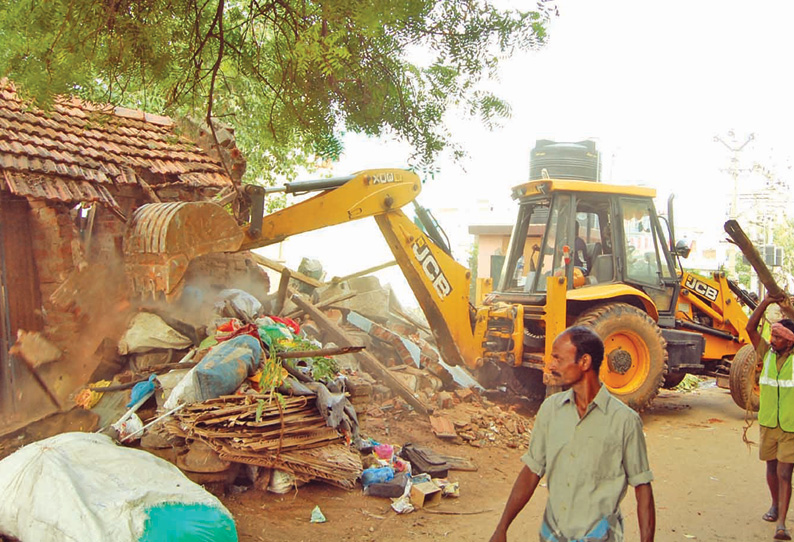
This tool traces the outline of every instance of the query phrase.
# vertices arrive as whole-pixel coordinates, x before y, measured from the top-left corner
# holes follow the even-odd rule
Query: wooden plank
[[[770,296],[784,300],[778,304],[781,310],[787,318],[794,319],[794,309],[788,296],[783,289],[779,286],[756,248],[747,236],[737,221],[733,220],[729,220],[724,223],[724,228],[735,244],[739,247],[743,254],[755,271],[759,280],[766,288]]]
[[[292,278],[316,288],[322,286],[323,283],[315,279],[297,271],[291,270],[284,265],[258,254],[252,252],[251,255],[256,262],[261,265],[269,268],[281,273],[285,269],[289,269]]]
[[[428,414],[432,412],[432,408],[427,405],[422,401],[408,388],[400,381],[382,364],[372,355],[365,351],[353,354],[366,372],[372,373],[416,410],[422,414]],[[347,334],[321,311],[298,293],[291,295],[291,300],[302,309],[322,328],[327,332],[333,342],[341,346],[354,346],[353,342]]]
[[[322,310],[332,307],[336,304],[346,300],[354,297],[359,294],[355,292],[350,292],[335,297],[317,304],[316,307]],[[301,308],[297,310],[294,310],[284,316],[288,318],[293,318],[300,315],[304,312]]]
[[[280,316],[284,308],[285,303],[288,291],[289,282],[291,277],[291,271],[287,268],[282,269],[276,297],[276,301],[273,313]]]
[[[365,346],[348,346],[344,347],[330,348],[306,351],[293,351],[277,352],[275,357],[282,359],[296,358],[313,357],[320,357],[340,355],[359,352],[365,348]]]
[[[341,277],[333,277],[328,283],[337,283],[346,281],[355,278],[368,275],[373,273],[393,266],[397,264],[396,260],[395,260],[378,265]]]
[[[462,457],[445,455],[438,453],[438,457],[444,461],[449,465],[450,470],[469,471],[477,471],[478,469],[477,465],[472,461]]]

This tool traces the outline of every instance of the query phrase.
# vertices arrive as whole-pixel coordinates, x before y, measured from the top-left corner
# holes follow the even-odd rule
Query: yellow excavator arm
[[[413,201],[421,191],[421,181],[415,173],[406,170],[394,169],[365,170],[348,177],[318,181],[288,184],[285,191],[299,193],[302,188],[310,188],[314,182],[319,186],[328,186],[328,189],[310,198],[263,217],[260,234],[252,235],[250,226],[243,228],[246,235],[239,250],[248,250],[277,243],[293,235],[347,222],[366,217],[379,215],[400,208]]]
[[[482,341],[475,338],[470,311],[469,296],[471,272],[456,261],[430,240],[427,235],[400,210],[374,216],[376,221],[425,315],[445,361],[452,365],[466,365],[473,368],[481,363],[483,346]]]
[[[421,183],[417,175],[410,171],[395,169],[375,169],[360,172],[348,177],[288,184],[281,188],[270,189],[248,185],[243,189],[255,188],[249,192],[259,192],[259,198],[252,207],[252,222],[241,227],[231,214],[213,202],[182,202],[145,204],[134,211],[124,242],[125,264],[135,292],[146,296],[164,295],[168,298],[177,293],[190,261],[203,254],[249,250],[280,242],[289,236],[397,209],[414,200],[421,190]],[[322,191],[315,196],[262,218],[262,201],[265,192],[284,191],[294,193]]]
[[[415,173],[398,169],[364,170],[348,177],[288,184],[284,188],[264,190],[293,193],[320,191],[317,195],[263,217],[254,216],[252,222],[240,227],[234,218],[219,206],[210,202],[152,204],[144,205],[135,212],[125,242],[125,256],[128,273],[138,293],[175,295],[191,260],[206,253],[249,250],[280,242],[290,236],[370,216],[374,217],[426,316],[445,360],[452,365],[467,365],[473,368],[482,363],[483,341],[475,338],[472,314],[469,303],[470,272],[430,239],[428,235],[399,209],[413,201],[421,191],[421,181]],[[484,333],[485,321],[477,326],[478,336]]]

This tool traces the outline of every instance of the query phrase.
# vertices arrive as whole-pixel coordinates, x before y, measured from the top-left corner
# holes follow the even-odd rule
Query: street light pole
[[[731,164],[729,169],[730,173],[733,178],[733,190],[730,214],[729,218],[735,220],[738,218],[738,207],[737,203],[738,193],[738,178],[740,170],[739,165],[739,154],[750,142],[754,140],[754,133],[749,134],[745,142],[737,146],[734,132],[732,130],[727,133],[732,140],[732,145],[723,140],[719,135],[714,137],[714,141],[722,143],[731,153]],[[736,261],[736,252],[733,246],[728,246],[728,265],[730,273],[735,273]]]

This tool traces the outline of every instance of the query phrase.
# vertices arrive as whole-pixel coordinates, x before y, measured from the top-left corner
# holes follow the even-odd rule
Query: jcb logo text
[[[436,259],[432,253],[424,238],[419,237],[413,244],[413,251],[425,274],[432,284],[440,298],[443,299],[451,293],[451,287],[447,279],[443,273]]]
[[[719,294],[718,290],[713,287],[706,284],[690,275],[685,282],[686,287],[703,296],[710,301],[715,302]]]

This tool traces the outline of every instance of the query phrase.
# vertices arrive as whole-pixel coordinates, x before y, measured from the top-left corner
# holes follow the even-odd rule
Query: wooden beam
[[[285,305],[289,283],[291,276],[291,271],[286,267],[281,271],[281,275],[277,293],[275,306],[273,313],[279,316],[281,315]]]
[[[277,352],[276,357],[280,359],[285,359],[309,357],[320,357],[341,355],[355,353],[362,351],[366,346],[344,346],[344,347],[317,349],[319,350]]]
[[[261,255],[251,252],[251,256],[258,264],[276,271],[280,273],[285,269],[289,269],[292,278],[316,288],[322,286],[323,283],[302,273],[290,269],[284,265]]]
[[[316,307],[322,310],[332,307],[338,303],[354,297],[359,294],[355,292],[348,292],[350,293],[343,294],[317,304]],[[283,316],[290,318],[294,318],[298,316],[304,312],[301,308],[293,311]]]
[[[365,351],[361,351],[353,354],[360,363],[365,371],[371,373],[401,397],[418,412],[426,415],[432,413],[432,409],[422,401],[381,363],[372,355]],[[354,346],[353,340],[339,326],[332,321],[320,310],[298,293],[291,295],[291,300],[308,314],[330,337],[333,342],[340,346]]]
[[[36,367],[22,355],[14,356],[11,354],[14,358],[22,361],[24,366],[28,369],[31,374],[46,394],[51,401],[57,408],[59,411],[63,411],[64,409],[54,391],[50,387],[46,380],[39,374]]]
[[[334,277],[328,282],[333,283],[337,283],[345,281],[350,279],[368,275],[383,269],[393,266],[397,264],[396,259],[391,261],[375,266],[341,277]]]

